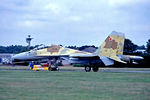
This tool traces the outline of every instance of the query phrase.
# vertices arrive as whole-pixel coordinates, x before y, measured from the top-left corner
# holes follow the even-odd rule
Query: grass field
[[[98,72],[96,73],[92,72],[88,73],[84,72],[63,72],[35,71],[27,71],[3,70],[5,71],[0,71],[0,100],[150,100],[150,74],[146,73],[112,73]]]

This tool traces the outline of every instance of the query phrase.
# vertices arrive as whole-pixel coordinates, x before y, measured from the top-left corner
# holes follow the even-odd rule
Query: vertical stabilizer
[[[106,39],[98,49],[95,53],[100,56],[105,56],[111,58],[116,58],[116,55],[122,55],[123,53],[124,42],[125,38],[124,34],[119,32],[113,31],[112,32]]]

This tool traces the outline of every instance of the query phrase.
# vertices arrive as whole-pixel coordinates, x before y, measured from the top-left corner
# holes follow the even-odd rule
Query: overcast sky
[[[147,40],[150,39],[150,0],[0,0],[0,45],[6,46],[11,45],[27,45],[25,39],[29,33],[34,38],[31,43],[32,45],[41,44],[49,45],[54,44],[62,44],[63,46],[74,45],[80,46],[83,45],[92,45],[99,46],[110,33],[115,30],[120,32],[125,33],[126,38],[130,39],[135,43],[139,45],[145,45]]]

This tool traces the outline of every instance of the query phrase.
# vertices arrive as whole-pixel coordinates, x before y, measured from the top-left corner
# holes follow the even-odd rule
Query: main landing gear
[[[100,69],[97,67],[93,67],[93,71],[96,72]]]
[[[91,67],[87,65],[85,67],[85,71],[88,72],[90,72],[91,71]]]
[[[99,68],[98,66],[93,66],[85,65],[85,70],[86,72],[90,72],[91,71],[91,67],[93,71],[96,72],[100,69]]]

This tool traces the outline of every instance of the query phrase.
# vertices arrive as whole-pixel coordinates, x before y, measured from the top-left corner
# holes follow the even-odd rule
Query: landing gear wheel
[[[56,67],[56,71],[59,71],[59,69],[60,68]]]
[[[51,71],[51,67],[49,67],[48,70]]]
[[[86,72],[90,72],[91,71],[91,67],[89,66],[85,66],[85,70]]]
[[[96,72],[100,69],[97,67],[93,67],[93,71]]]

